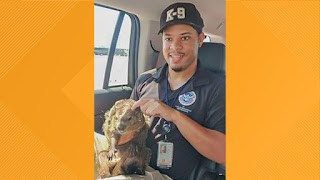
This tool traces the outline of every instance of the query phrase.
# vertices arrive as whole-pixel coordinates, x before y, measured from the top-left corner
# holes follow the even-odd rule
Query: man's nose
[[[170,49],[174,50],[178,50],[182,49],[182,45],[180,40],[173,40],[170,46]]]

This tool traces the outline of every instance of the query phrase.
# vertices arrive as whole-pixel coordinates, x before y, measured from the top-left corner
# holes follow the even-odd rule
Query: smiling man
[[[137,101],[133,106],[132,111],[139,106],[144,113],[152,116],[147,142],[147,146],[152,150],[152,154],[150,166],[169,176],[174,179],[189,179],[192,171],[198,163],[202,155],[220,164],[225,165],[225,77],[211,72],[201,65],[197,58],[198,54],[198,49],[202,44],[205,36],[202,30],[204,24],[199,12],[193,4],[187,3],[175,3],[166,8],[163,12],[160,19],[160,29],[159,33],[162,33],[163,41],[163,54],[167,63],[162,67],[154,71],[145,73],[139,76],[132,94],[131,98]],[[166,151],[165,155],[160,155],[162,145],[166,145]]]

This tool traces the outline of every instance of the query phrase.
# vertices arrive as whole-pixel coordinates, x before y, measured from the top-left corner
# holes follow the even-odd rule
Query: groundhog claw
[[[145,171],[140,168],[139,167],[136,171],[136,174],[141,175],[145,175]]]
[[[108,158],[110,162],[113,158],[116,158],[117,149],[113,148],[108,152]]]

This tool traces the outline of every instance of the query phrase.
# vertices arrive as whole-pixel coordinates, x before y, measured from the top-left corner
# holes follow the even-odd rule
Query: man
[[[137,101],[132,108],[133,110],[139,107],[146,114],[152,117],[147,141],[147,145],[152,151],[150,166],[169,176],[174,179],[188,179],[192,170],[198,163],[202,155],[220,164],[225,165],[225,78],[207,70],[197,61],[198,49],[202,44],[205,36],[201,29],[204,27],[203,21],[198,11],[194,5],[189,3],[175,3],[166,8],[162,13],[160,21],[160,29],[159,33],[162,33],[163,41],[163,54],[167,63],[162,67],[153,72],[148,72],[139,76],[133,91],[131,98]],[[167,144],[168,164],[165,166],[158,166],[162,164],[157,160],[159,144]],[[169,155],[169,150],[172,151],[172,156]]]
[[[163,145],[161,147],[161,153],[166,153],[166,147],[167,146]]]

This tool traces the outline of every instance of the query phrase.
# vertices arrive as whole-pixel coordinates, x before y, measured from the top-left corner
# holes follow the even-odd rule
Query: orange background
[[[226,27],[227,61],[226,73],[227,79],[227,171],[227,180],[284,179],[310,180],[320,179],[319,136],[320,132],[319,105],[320,82],[319,77],[320,73],[319,68],[319,34],[320,8],[319,1],[227,1]]]
[[[93,61],[94,57],[93,48],[94,44],[93,25],[93,1],[0,1],[1,6],[0,17],[1,21],[0,60],[0,85],[1,89],[0,98],[0,131],[1,159],[0,179],[93,179],[93,158],[94,154],[93,147],[93,100],[94,96],[93,83]]]
[[[0,179],[93,179],[93,50],[93,1],[61,0],[51,1],[36,0],[32,1],[0,1],[0,129],[0,163]],[[319,116],[320,106],[319,32],[320,20],[319,1],[246,1],[226,0],[227,12],[227,142],[227,179],[320,179],[320,159],[319,155],[320,143],[320,123]]]

